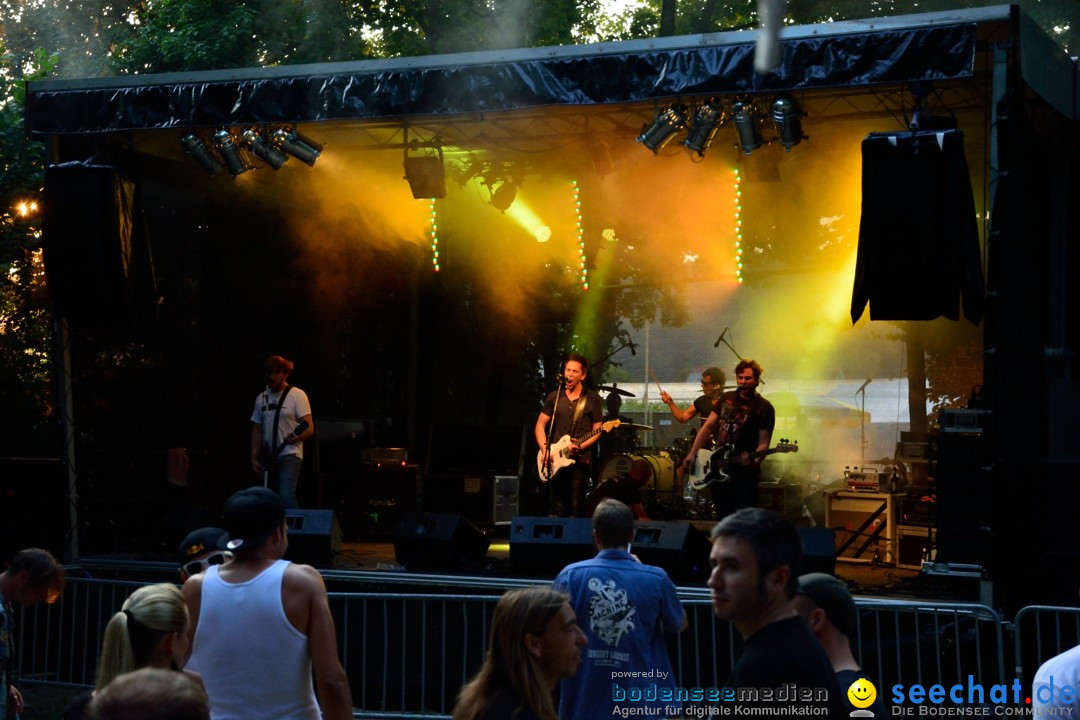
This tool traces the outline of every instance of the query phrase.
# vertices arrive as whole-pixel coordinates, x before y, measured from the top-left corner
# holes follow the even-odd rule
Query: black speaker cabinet
[[[528,575],[553,577],[566,565],[590,558],[594,553],[591,519],[581,518],[514,517],[511,522],[509,539],[511,568],[516,572]]]
[[[333,556],[340,551],[341,531],[333,511],[328,509],[286,509],[286,522],[288,529],[288,548],[284,558],[294,562],[319,566],[331,567]]]
[[[663,568],[675,583],[686,584],[702,584],[708,579],[711,544],[708,538],[694,526],[684,523],[649,521],[638,521],[636,525],[630,549],[643,563]]]
[[[462,515],[408,512],[403,513],[394,537],[394,545],[397,562],[410,570],[459,571],[482,562],[486,556],[490,541],[485,534],[470,523]]]
[[[836,532],[830,528],[800,528],[799,532],[802,543],[802,560],[799,574],[818,572],[835,575],[836,553],[835,545],[836,541]]]

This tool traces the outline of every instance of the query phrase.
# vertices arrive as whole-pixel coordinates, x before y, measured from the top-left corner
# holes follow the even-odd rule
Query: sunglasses
[[[220,565],[232,558],[232,553],[225,551],[219,551],[209,555],[202,559],[190,561],[182,565],[182,568],[189,576],[197,574],[206,570],[211,566],[216,565]]]

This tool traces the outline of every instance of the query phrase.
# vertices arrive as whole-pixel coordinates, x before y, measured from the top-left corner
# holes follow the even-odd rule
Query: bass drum
[[[598,483],[624,475],[628,473],[633,462],[637,460],[644,460],[648,462],[652,470],[652,479],[643,487],[661,492],[674,492],[676,475],[675,470],[675,463],[668,453],[663,451],[656,454],[646,455],[620,454],[612,455],[604,463],[597,478]]]

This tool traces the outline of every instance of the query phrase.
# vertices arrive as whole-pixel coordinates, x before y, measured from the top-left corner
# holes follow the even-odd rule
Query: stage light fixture
[[[277,149],[252,128],[246,128],[241,135],[245,146],[256,156],[263,160],[275,170],[279,170],[289,157]]]
[[[776,98],[772,105],[772,116],[780,142],[788,153],[792,147],[799,144],[803,139],[807,139],[802,130],[801,119],[805,114],[793,98],[783,95]]]
[[[237,176],[245,172],[249,169],[241,153],[241,149],[236,143],[228,130],[222,129],[214,134],[214,144],[223,159],[228,170],[232,175]]]
[[[273,143],[279,148],[312,167],[320,155],[323,148],[322,145],[300,134],[294,130],[290,131],[284,128],[276,129],[272,136]]]
[[[224,168],[212,152],[203,142],[198,136],[193,133],[187,133],[181,139],[181,144],[187,154],[199,163],[208,174],[215,175],[223,172]]]
[[[709,98],[698,110],[694,116],[687,136],[682,144],[690,150],[703,157],[710,145],[718,129],[723,123],[723,112],[721,103],[718,98]]]
[[[517,187],[515,183],[511,181],[504,181],[491,193],[491,204],[502,213],[506,212],[512,204],[516,198]]]
[[[438,148],[438,155],[409,156],[407,149],[404,158],[404,178],[408,181],[413,197],[417,199],[427,199],[444,198],[446,194],[445,171],[443,160],[442,149]]]
[[[675,132],[685,127],[687,120],[687,110],[685,106],[680,104],[672,104],[654,120],[651,126],[644,126],[641,134],[635,139],[657,154],[671,138]]]
[[[735,124],[739,139],[738,145],[747,156],[764,143],[760,126],[761,116],[750,100],[739,100],[732,107],[732,119]]]

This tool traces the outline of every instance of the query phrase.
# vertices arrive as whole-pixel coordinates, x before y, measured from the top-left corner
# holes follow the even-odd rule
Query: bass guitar
[[[731,444],[718,447],[712,450],[701,449],[698,452],[690,472],[687,476],[690,486],[697,491],[701,491],[713,482],[728,482],[732,474],[740,467],[744,467],[741,462],[741,453],[736,452]],[[751,459],[761,458],[776,453],[798,452],[797,440],[790,442],[786,439],[782,439],[775,447],[749,454]]]
[[[550,447],[549,461],[545,464],[543,450],[538,451],[537,464],[539,476],[542,482],[546,482],[562,468],[575,462],[575,458],[566,452],[573,445],[579,445],[602,432],[608,432],[616,428],[621,424],[619,419],[604,422],[597,428],[577,438],[571,438],[568,434],[563,436]]]

